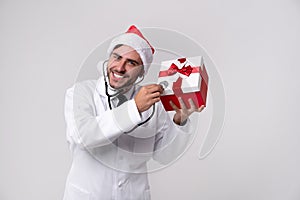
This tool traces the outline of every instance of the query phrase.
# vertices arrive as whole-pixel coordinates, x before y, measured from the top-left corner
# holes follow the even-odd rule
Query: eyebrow
[[[137,61],[133,59],[126,59],[127,61],[132,62],[138,65],[143,65],[141,64]],[[120,58],[124,58],[122,56],[117,53],[114,52],[111,54],[115,55]]]

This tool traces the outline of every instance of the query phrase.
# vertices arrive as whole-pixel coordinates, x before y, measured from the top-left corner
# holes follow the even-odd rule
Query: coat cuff
[[[177,125],[177,124],[173,122],[180,130],[186,134],[191,134],[191,120],[188,118],[185,122],[180,125]]]
[[[115,123],[122,132],[126,132],[130,130],[136,126],[137,124],[141,122],[141,117],[139,113],[134,100],[130,100],[118,107],[114,109],[113,110],[113,116]]]

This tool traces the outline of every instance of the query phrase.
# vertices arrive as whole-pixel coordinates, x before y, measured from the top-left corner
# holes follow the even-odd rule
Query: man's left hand
[[[194,112],[201,112],[204,108],[206,106],[202,105],[201,107],[197,108],[195,105],[194,101],[191,99],[188,100],[190,106],[189,110],[180,96],[178,99],[181,108],[179,108],[171,101],[170,100],[170,104],[172,107],[176,112],[174,116],[173,120],[176,124],[180,125],[187,120],[188,117]]]

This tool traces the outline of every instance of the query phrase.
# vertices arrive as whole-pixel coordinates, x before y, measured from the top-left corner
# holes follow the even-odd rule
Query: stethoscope
[[[126,93],[129,89],[128,90],[128,85],[133,84],[132,85],[131,87],[135,87],[138,84],[143,81],[144,77],[144,75],[139,79],[141,80],[136,81],[133,83],[127,84],[127,85],[122,87],[123,88],[119,88],[117,92],[113,94],[109,94],[108,89],[109,86],[108,85],[107,78],[108,80],[107,72],[105,69],[105,65],[107,64],[108,60],[105,60],[102,65],[102,70],[104,79],[105,87],[105,92],[108,100],[109,109],[112,110],[111,99],[112,98],[117,96],[117,95]],[[125,132],[126,133],[132,132],[134,130],[138,127],[141,126],[146,123],[153,117],[155,110],[155,103],[152,107],[152,112],[150,116],[144,121],[138,124],[133,128],[129,131]]]

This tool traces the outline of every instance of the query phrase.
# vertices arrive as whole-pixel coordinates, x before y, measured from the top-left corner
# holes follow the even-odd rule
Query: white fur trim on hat
[[[125,33],[118,36],[114,39],[112,41],[107,51],[108,55],[109,56],[110,56],[115,46],[121,44],[129,46],[133,48],[140,56],[141,60],[142,60],[145,72],[146,73],[149,67],[152,62],[153,58],[153,56],[151,48],[147,42],[142,38],[136,34],[132,33]]]

